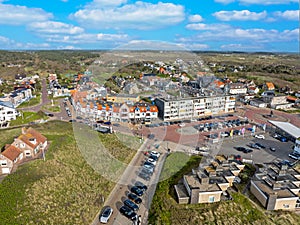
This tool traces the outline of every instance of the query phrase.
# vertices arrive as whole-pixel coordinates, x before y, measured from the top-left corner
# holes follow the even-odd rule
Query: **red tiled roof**
[[[44,143],[47,139],[47,138],[31,127],[26,130],[24,128],[25,132],[25,133],[20,135],[18,138],[19,139],[23,141],[24,143],[33,148],[34,148],[40,144],[40,143]],[[29,140],[32,139],[36,139],[36,144],[34,144]]]
[[[150,112],[158,112],[158,110],[157,106],[151,106],[150,108]]]
[[[4,156],[12,161],[13,161],[23,152],[20,149],[12,145],[11,145],[3,151],[2,154]]]
[[[266,85],[268,89],[275,89],[275,87],[273,83],[271,82],[266,82]]]

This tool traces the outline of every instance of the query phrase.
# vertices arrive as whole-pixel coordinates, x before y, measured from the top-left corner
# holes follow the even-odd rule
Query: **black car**
[[[130,190],[130,191],[138,196],[143,196],[144,193],[145,192],[136,186],[133,186]]]
[[[155,135],[153,134],[149,134],[148,137],[150,139],[154,139]]]
[[[156,161],[158,160],[158,157],[154,155],[151,155],[148,157]]]
[[[137,211],[139,208],[139,206],[130,200],[128,199],[127,198],[124,202],[124,205],[128,206],[130,208],[134,211]]]
[[[253,152],[253,150],[248,148],[247,148],[242,152],[247,153]]]
[[[247,149],[244,147],[236,147],[235,146],[236,150],[241,151],[245,151]]]
[[[137,195],[133,193],[129,193],[128,196],[129,199],[133,201],[137,204],[138,204],[142,203],[142,199],[137,196]]]
[[[148,188],[146,185],[139,181],[136,181],[135,184],[135,186],[139,188],[144,191],[146,191]]]
[[[134,221],[135,220],[137,219],[137,214],[127,206],[123,205],[120,209],[121,210],[119,210],[121,214]]]
[[[267,148],[262,144],[258,143],[254,143],[261,148]]]
[[[151,166],[154,170],[155,166],[155,165],[147,161],[146,162],[145,161],[143,165],[146,167],[150,167],[151,169]]]
[[[150,177],[153,173],[154,171],[152,168],[151,170],[145,167],[143,167],[141,171],[141,173],[144,173],[149,175]]]

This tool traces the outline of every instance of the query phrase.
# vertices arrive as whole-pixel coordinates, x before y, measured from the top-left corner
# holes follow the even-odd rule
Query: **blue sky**
[[[133,43],[140,43],[142,47],[154,41],[171,44],[188,50],[221,51],[240,51],[295,52],[299,53],[299,0],[164,0],[160,1],[150,0],[141,1],[127,0],[49,0],[45,1],[39,0],[0,0],[0,49],[26,50],[31,49],[112,49]]]

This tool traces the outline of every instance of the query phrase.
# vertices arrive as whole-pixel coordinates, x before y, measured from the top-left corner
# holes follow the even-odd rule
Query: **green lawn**
[[[59,102],[57,100],[53,100],[53,107],[51,102],[45,105],[43,105],[42,109],[52,112],[60,112],[61,109],[60,108]]]
[[[35,98],[33,98],[26,102],[21,103],[17,108],[22,108],[34,106],[40,104],[41,100],[41,94],[37,94]]]
[[[37,112],[27,112],[25,111],[20,113],[22,113],[22,116],[17,117],[17,119],[10,122],[10,126],[14,126],[18,125],[27,124],[36,120],[45,119],[49,118],[46,116],[41,112],[35,113]]]
[[[1,224],[11,225],[24,224],[90,224],[98,211],[102,207],[105,200],[114,186],[112,181],[103,177],[85,157],[90,152],[88,148],[85,152],[77,143],[75,131],[78,127],[74,128],[71,123],[56,121],[46,123],[33,126],[49,139],[50,147],[46,154],[46,161],[40,160],[36,160],[20,166],[15,173],[8,176],[0,183],[0,212]],[[100,135],[99,140],[107,145],[106,150],[110,153],[113,148],[119,148],[120,153],[125,150],[127,157],[122,157],[129,162],[135,151],[130,149],[119,142],[118,138],[113,135],[104,136]],[[20,132],[20,127],[15,133],[10,130],[2,130],[0,135],[7,136]],[[85,132],[87,137],[91,138],[91,133]],[[100,154],[94,156],[93,158],[97,158]]]
[[[165,179],[158,183],[156,191],[151,206],[149,216],[149,224],[162,225],[187,225],[210,224],[245,225],[244,224],[254,225],[269,224],[280,224],[284,225],[289,224],[300,224],[300,216],[295,213],[289,212],[268,212],[268,213],[256,205],[246,197],[240,193],[232,193],[233,201],[220,202],[207,204],[177,204],[174,186],[174,184],[177,184],[184,174],[191,172],[192,168],[197,168],[201,159],[199,156],[191,156],[185,165],[176,173],[172,177]],[[172,157],[173,153],[168,158],[162,172],[162,177],[165,173],[169,174],[172,169],[177,170],[176,166],[171,166],[176,158],[180,158],[180,155],[176,153],[177,155]],[[181,157],[185,157],[182,154]]]

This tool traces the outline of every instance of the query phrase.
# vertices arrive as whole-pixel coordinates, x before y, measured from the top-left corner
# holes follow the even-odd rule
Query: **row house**
[[[232,112],[234,112],[235,108],[235,103],[236,99],[235,96],[210,96],[208,97],[197,97],[183,98],[171,99],[159,98],[155,99],[155,103],[158,108],[159,114],[158,116],[165,121],[187,119],[198,118],[198,117],[214,115]]]
[[[246,94],[248,90],[245,84],[241,83],[233,83],[229,84],[229,93],[235,95]]]
[[[0,155],[0,164],[1,168],[0,173],[5,174],[9,174],[12,170],[14,165],[18,163],[24,158],[32,158],[36,156],[39,152],[45,150],[45,149],[47,145],[47,138],[34,129],[32,128],[22,128],[22,130],[21,135],[14,139],[13,143],[9,145],[6,145],[4,150]]]
[[[300,190],[300,175],[298,171],[294,169],[289,167],[281,162],[276,162],[276,161],[265,165],[265,167],[260,169],[251,180],[250,189],[251,192],[257,199],[266,210],[293,210],[300,209],[300,200],[299,196]]]
[[[16,110],[14,105],[9,102],[6,102],[0,101],[0,127],[4,126],[4,125],[6,126],[8,122],[14,120],[20,115],[18,111]]]
[[[158,117],[158,110],[156,106],[145,103],[137,103],[133,104],[127,103],[109,103],[105,102],[101,103],[91,102],[86,102],[81,100],[76,103],[75,108],[77,115],[86,118],[97,120],[121,121],[124,122],[150,122]]]
[[[188,204],[211,203],[218,202],[222,200],[227,200],[231,199],[227,189],[233,186],[234,181],[236,180],[239,174],[244,168],[245,165],[241,162],[222,155],[217,155],[209,165],[200,167],[196,170],[193,170],[191,174],[184,175],[182,180],[175,186],[175,190],[177,195],[178,202],[181,204]]]

